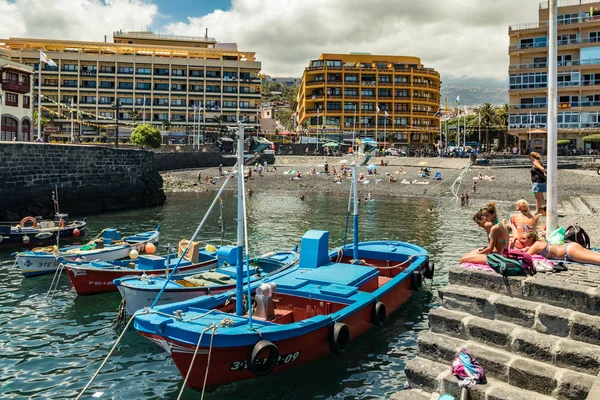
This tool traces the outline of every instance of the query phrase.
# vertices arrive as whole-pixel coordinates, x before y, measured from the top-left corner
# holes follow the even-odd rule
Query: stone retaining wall
[[[54,211],[52,200],[52,191],[57,187],[61,211],[77,215],[83,215],[113,210],[162,205],[166,198],[162,189],[162,179],[154,163],[155,154],[150,151],[133,149],[119,149],[103,146],[60,145],[41,143],[3,142],[0,147],[0,221],[13,221],[27,215],[51,216]]]

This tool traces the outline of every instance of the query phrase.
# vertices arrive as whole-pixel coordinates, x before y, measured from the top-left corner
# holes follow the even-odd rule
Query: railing
[[[155,34],[151,32],[130,32],[114,31],[112,36],[119,37],[131,38],[148,39],[158,39],[167,40],[186,41],[205,42],[207,41],[212,42],[216,42],[215,38],[204,36],[206,37],[185,36],[171,35]]]
[[[562,7],[580,5],[586,4],[595,3],[598,1],[596,0],[560,0],[556,3],[558,7]],[[540,2],[539,5],[539,9],[548,9],[549,7],[549,2]]]
[[[83,76],[95,76],[97,75],[97,71],[95,70],[90,71],[86,71],[82,70],[81,72],[80,70],[80,75]]]
[[[557,44],[560,46],[576,44],[600,43],[600,38],[593,37],[591,38],[585,38],[565,39],[561,39],[557,40]],[[544,48],[548,47],[548,41],[541,43],[514,44],[509,46],[509,50],[523,50]]]

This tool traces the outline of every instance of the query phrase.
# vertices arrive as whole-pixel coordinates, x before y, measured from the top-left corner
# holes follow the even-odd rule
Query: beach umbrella
[[[339,161],[339,164],[348,164],[348,160],[344,159],[343,159]]]
[[[333,142],[328,142],[330,143],[326,143],[321,147],[338,147],[339,145],[337,143]]]
[[[367,170],[370,171],[378,169],[376,168],[378,167],[374,164],[371,164],[367,166]]]

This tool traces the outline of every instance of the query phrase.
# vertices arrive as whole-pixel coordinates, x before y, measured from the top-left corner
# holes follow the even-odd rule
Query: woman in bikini
[[[489,230],[488,237],[489,241],[487,247],[480,249],[476,249],[462,256],[459,263],[467,262],[479,264],[486,264],[486,258],[488,253],[494,253],[503,254],[507,248],[509,241],[509,235],[507,227],[502,224],[498,219],[496,205],[491,201],[487,206],[482,209],[481,213],[485,221],[483,227],[479,222],[475,221],[480,226],[487,230],[485,225],[489,226]]]
[[[525,247],[522,249],[531,255],[539,254],[539,255],[548,259],[570,261],[582,263],[593,264],[600,265],[600,253],[585,248],[576,242],[568,242],[562,245],[552,245],[538,239],[537,233],[533,231],[529,231],[522,236],[521,241]]]
[[[530,171],[531,176],[532,188],[532,193],[534,194],[536,207],[535,213],[536,215],[540,213],[546,202],[544,198],[544,193],[546,193],[546,172],[541,162],[541,157],[539,153],[535,152],[531,152],[529,155],[530,160],[532,163],[532,167]]]
[[[520,238],[528,231],[537,231],[538,221],[538,216],[531,213],[529,204],[526,200],[522,199],[516,202],[516,208],[520,212],[510,217],[510,223],[513,239]],[[515,241],[515,247],[519,248],[523,247],[519,241]]]

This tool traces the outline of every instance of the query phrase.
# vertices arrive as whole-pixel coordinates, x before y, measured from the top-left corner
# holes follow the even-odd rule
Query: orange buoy
[[[150,243],[147,243],[145,247],[145,252],[148,254],[154,254],[156,251],[156,246],[154,244]]]
[[[73,231],[73,237],[79,237],[80,235],[80,230],[76,228]]]

